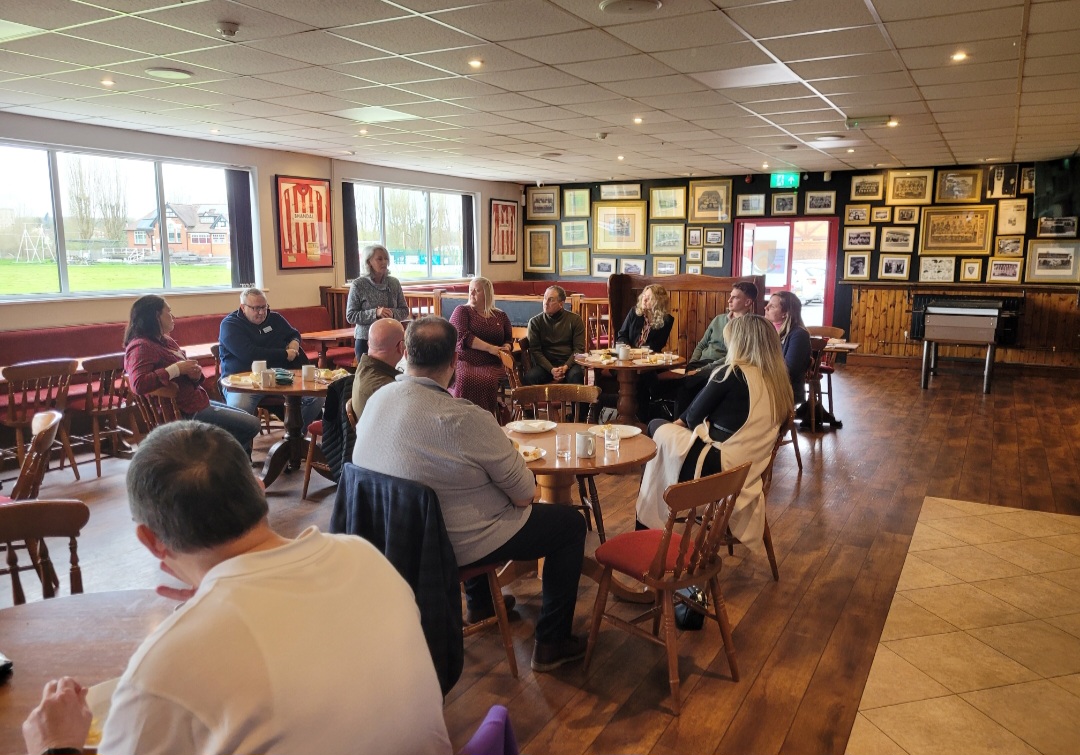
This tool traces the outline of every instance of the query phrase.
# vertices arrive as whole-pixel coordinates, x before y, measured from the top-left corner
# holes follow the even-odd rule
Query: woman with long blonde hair
[[[474,277],[469,285],[468,302],[455,308],[449,321],[457,328],[457,375],[450,393],[459,398],[464,398],[493,413],[497,413],[497,398],[504,371],[499,352],[511,352],[513,338],[511,323],[506,313],[495,307],[493,284],[485,277]]]
[[[675,319],[669,312],[670,304],[669,294],[663,286],[651,283],[642,290],[634,306],[627,314],[617,335],[616,342],[625,343],[635,348],[648,347],[655,352],[663,351]]]

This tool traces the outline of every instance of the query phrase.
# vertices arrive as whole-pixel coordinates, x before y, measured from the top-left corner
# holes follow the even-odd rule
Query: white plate
[[[526,445],[521,445],[518,449],[523,458],[528,462],[536,461],[546,456],[546,450],[544,449]],[[539,455],[537,458],[529,459],[525,456],[527,452],[539,451]]]
[[[622,439],[633,437],[641,433],[641,429],[635,426],[621,425],[611,425],[619,430],[619,434]],[[605,425],[596,425],[589,428],[589,432],[597,436],[604,436]]]
[[[548,420],[525,420],[510,422],[506,426],[510,431],[529,434],[541,433],[549,431],[556,427],[556,423]]]
[[[657,366],[666,364],[662,358],[655,361],[647,358],[641,358],[639,359],[634,359],[633,364],[641,366],[648,365],[653,365]]]

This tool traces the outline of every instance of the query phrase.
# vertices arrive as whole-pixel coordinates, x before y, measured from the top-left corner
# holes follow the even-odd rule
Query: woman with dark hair
[[[399,280],[389,274],[390,255],[386,247],[380,244],[373,244],[364,248],[361,254],[363,274],[352,281],[346,309],[346,321],[354,325],[355,350],[357,362],[368,350],[368,329],[377,319],[390,318],[405,321],[410,314]]]
[[[125,368],[132,389],[136,395],[144,395],[174,383],[178,386],[177,406],[186,419],[194,419],[218,426],[230,433],[250,455],[253,438],[260,432],[260,422],[255,416],[211,400],[202,385],[204,377],[198,361],[187,359],[184,352],[169,334],[173,329],[174,319],[167,301],[162,296],[146,295],[136,300],[132,306],[128,325],[124,336]]]
[[[786,366],[791,383],[796,407],[802,404],[806,401],[805,380],[810,358],[811,347],[810,336],[803,322],[801,314],[801,302],[798,296],[789,291],[783,290],[773,293],[765,309],[765,316],[777,329]]]

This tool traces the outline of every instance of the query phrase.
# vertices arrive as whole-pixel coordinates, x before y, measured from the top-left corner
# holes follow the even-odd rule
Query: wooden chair
[[[331,468],[324,456],[317,449],[319,440],[323,433],[323,419],[312,421],[308,426],[307,431],[308,448],[305,463],[305,471],[302,492],[302,499],[306,501],[310,481],[311,473],[313,469],[328,477],[331,475]],[[345,410],[348,421],[355,429],[358,419],[353,410],[351,397],[346,401]]]
[[[821,390],[819,383],[818,404],[821,405],[821,399],[823,395],[828,395],[828,411],[830,416],[835,416],[833,412],[833,402],[831,378],[835,371],[835,361],[837,354],[833,352],[823,352],[819,368],[820,377],[824,377],[826,384],[826,390]],[[841,328],[826,326],[811,326],[807,328],[811,336],[823,337],[827,339],[845,339],[845,331]]]
[[[680,714],[678,658],[674,613],[675,603],[679,602],[718,622],[733,682],[739,679],[731,628],[719,582],[722,561],[721,550],[730,516],[751,465],[747,462],[726,472],[670,486],[663,495],[670,511],[664,530],[649,529],[620,534],[597,548],[595,558],[603,568],[593,614],[584,666],[587,671],[592,658],[602,619],[606,619],[617,627],[666,647],[674,714]],[[614,570],[639,581],[656,592],[653,608],[629,621],[605,611]],[[711,611],[683,598],[675,591],[695,585],[707,587]],[[636,625],[652,618],[652,633]]]
[[[820,432],[821,424],[818,418],[818,408],[822,407],[822,399],[821,380],[822,376],[821,365],[825,354],[824,349],[828,343],[828,338],[820,336],[811,336],[811,347],[810,364],[808,368],[806,379],[809,411],[808,410],[809,426],[804,422],[804,429],[808,427],[813,432]]]
[[[522,375],[519,362],[514,355],[506,352],[500,351],[498,355],[503,366],[506,380],[506,385],[501,388],[498,400],[500,407],[500,424],[504,425],[510,421],[520,419],[516,414],[512,399],[512,392],[522,386]]]
[[[0,424],[14,429],[16,437],[15,455],[21,468],[25,453],[26,431],[31,428],[33,416],[41,412],[55,409],[63,412],[66,407],[70,382],[79,362],[74,359],[52,359],[20,363],[3,368],[0,373],[7,382],[8,403],[5,414],[0,415]],[[76,481],[80,478],[66,425],[62,422],[58,433],[64,454],[59,464],[62,470],[65,456],[70,462]]]
[[[535,419],[546,419],[556,422],[585,422],[598,423],[600,387],[575,384],[556,383],[535,386],[523,386],[512,391],[514,414],[518,418],[529,416]],[[578,507],[584,511],[589,529],[593,529],[593,518],[596,523],[595,528],[601,543],[606,541],[601,505],[595,482],[595,475],[577,475],[577,480],[580,503]],[[597,438],[599,444],[603,439]]]
[[[789,435],[788,440],[783,440],[781,445],[792,445],[796,457],[798,468],[801,472],[803,468],[803,464],[801,458],[801,451],[798,439],[794,413],[791,412],[786,422],[782,424],[780,432],[782,436]]]
[[[110,440],[114,456],[119,456],[122,438],[133,435],[130,429],[121,425],[119,417],[122,412],[127,412],[132,405],[130,389],[124,367],[124,352],[112,354],[83,360],[83,368],[87,375],[87,391],[85,395],[70,402],[69,409],[83,412],[91,418],[93,443],[97,478],[101,476],[101,459],[103,440]]]
[[[489,565],[459,568],[459,580],[463,585],[468,580],[482,575],[486,576],[492,597],[495,612],[493,616],[471,624],[465,623],[463,627],[463,636],[467,637],[494,625],[498,625],[506,654],[509,667],[513,678],[518,678],[518,669],[508,614],[498,579],[498,571],[504,564],[491,564]]]
[[[182,415],[176,403],[179,388],[174,382],[169,385],[152,391],[143,395],[134,395],[135,404],[139,409],[141,419],[147,433],[162,424],[183,419]]]
[[[89,508],[81,502],[74,500],[27,500],[0,506],[0,542],[7,546],[6,568],[0,569],[0,575],[10,574],[12,582],[12,592],[15,606],[25,603],[25,595],[19,577],[20,572],[37,569],[42,576],[43,597],[47,599],[55,596],[58,580],[44,538],[57,537],[67,537],[70,553],[70,588],[72,595],[84,592],[77,550],[77,538],[89,518]],[[38,542],[38,564],[23,565],[19,564],[16,550],[12,546],[19,541]]]

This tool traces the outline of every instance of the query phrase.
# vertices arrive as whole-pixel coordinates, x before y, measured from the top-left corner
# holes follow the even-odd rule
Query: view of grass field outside
[[[154,161],[62,152],[56,153],[61,208],[53,209],[47,150],[0,146],[0,296],[8,297],[31,294],[162,290],[164,285],[162,243],[157,214],[157,194]],[[162,178],[167,211],[166,224],[172,288],[229,287],[231,282],[225,171],[219,168],[162,163]],[[55,222],[59,216],[65,235],[64,249],[58,249]],[[64,254],[67,264],[66,281],[62,281],[58,257]]]

